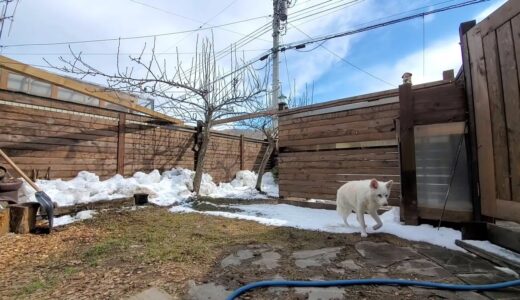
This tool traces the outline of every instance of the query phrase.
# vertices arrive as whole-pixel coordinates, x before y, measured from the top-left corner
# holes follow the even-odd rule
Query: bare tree
[[[203,38],[200,42],[197,37],[195,53],[188,68],[185,68],[178,54],[175,67],[169,70],[166,60],[160,61],[155,53],[155,40],[149,58],[145,59],[146,44],[139,56],[129,57],[131,66],[122,67],[118,47],[117,64],[117,70],[112,74],[104,72],[85,61],[81,54],[71,50],[72,59],[59,58],[64,65],[57,68],[63,71],[79,75],[83,77],[92,76],[101,76],[106,78],[108,87],[111,90],[142,94],[147,94],[158,99],[159,104],[155,107],[165,113],[192,123],[198,123],[201,128],[200,135],[197,139],[200,143],[196,147],[198,151],[194,182],[194,192],[199,194],[203,171],[205,158],[211,135],[211,129],[216,120],[246,112],[242,108],[266,91],[267,81],[259,76],[251,66],[237,57],[236,52],[231,51],[230,55],[231,59],[228,68],[220,67],[217,63],[213,39]],[[178,96],[178,88],[185,92],[182,96]]]
[[[267,147],[258,170],[258,176],[255,188],[259,191],[261,191],[262,179],[266,167],[273,152],[273,151],[277,151],[277,144],[279,136],[279,132],[277,122],[275,122],[277,116],[264,116],[262,117],[253,118],[240,121],[237,125],[241,127],[246,127],[263,133],[268,142]],[[307,84],[302,94],[296,97],[290,96],[297,94],[294,90],[287,100],[287,106],[291,108],[313,104],[313,85],[310,94]],[[248,103],[248,111],[253,112],[266,111],[270,109],[271,101],[270,97],[268,96],[263,99],[257,96],[256,101],[252,101]]]

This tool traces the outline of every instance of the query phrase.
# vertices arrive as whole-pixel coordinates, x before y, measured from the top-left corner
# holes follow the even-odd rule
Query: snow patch
[[[86,210],[84,211],[78,212],[75,216],[67,215],[59,217],[55,217],[53,221],[53,223],[55,227],[62,226],[79,221],[93,218],[93,216],[97,213],[93,210]]]
[[[513,276],[517,278],[519,278],[519,274],[513,270],[507,267],[503,267],[495,266],[496,269],[501,271],[505,273]]]
[[[498,256],[520,263],[520,254],[514,252],[494,244],[488,241],[469,240],[465,240],[463,241],[467,243],[484,250],[491,253],[495,254]]]
[[[94,173],[82,171],[73,179],[66,181],[60,179],[52,180],[38,180],[37,184],[60,206],[66,206],[103,200],[110,200],[132,196],[137,193],[149,193],[149,201],[157,205],[168,206],[177,203],[181,203],[192,197],[194,171],[181,168],[174,168],[161,174],[157,169],[149,173],[137,172],[130,178],[125,178],[119,174],[103,181]],[[215,184],[212,177],[208,174],[203,174],[201,185],[200,194],[204,196],[225,198],[252,199],[267,198],[267,196],[255,190],[257,174],[250,171],[239,171],[230,183]],[[274,181],[271,173],[265,173],[263,179],[263,185],[269,196],[278,197],[278,186]],[[21,202],[36,202],[34,195],[35,191],[25,182],[21,189],[19,198]]]
[[[285,226],[309,230],[322,231],[336,233],[360,233],[359,227],[347,227],[341,218],[336,212],[331,210],[307,208],[294,206],[283,204],[255,204],[251,205],[229,205],[228,207],[240,210],[239,212],[230,213],[226,212],[202,211],[196,211],[188,207],[175,207],[169,211],[182,213],[193,212],[225,217],[256,221],[262,224],[273,226]],[[418,226],[403,225],[400,221],[399,208],[395,207],[380,216],[383,222],[383,227],[376,231],[372,230],[372,226],[377,223],[369,216],[365,216],[368,234],[381,232],[395,235],[404,239],[421,242],[425,242],[447,248],[462,251],[466,251],[455,245],[455,240],[461,239],[461,232],[453,229],[443,227],[438,230],[433,226],[425,224]],[[359,226],[355,215],[351,214],[348,219],[349,223]]]

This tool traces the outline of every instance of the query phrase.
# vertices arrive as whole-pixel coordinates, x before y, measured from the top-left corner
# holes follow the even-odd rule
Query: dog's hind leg
[[[350,227],[350,224],[348,222],[348,217],[351,213],[352,210],[348,211],[344,210],[346,211],[343,211],[342,216],[343,220],[347,227]]]

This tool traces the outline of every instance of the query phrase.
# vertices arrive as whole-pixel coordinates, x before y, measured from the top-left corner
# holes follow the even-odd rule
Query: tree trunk
[[[272,152],[274,149],[274,142],[269,142],[269,143],[262,159],[258,172],[258,176],[255,188],[259,191],[261,191],[262,178],[265,171],[266,166],[268,162]]]
[[[204,163],[205,157],[209,143],[210,139],[210,131],[208,126],[206,126],[203,131],[202,142],[199,150],[197,156],[197,162],[195,171],[195,175],[193,183],[194,192],[198,195],[199,195],[203,172],[204,167]]]

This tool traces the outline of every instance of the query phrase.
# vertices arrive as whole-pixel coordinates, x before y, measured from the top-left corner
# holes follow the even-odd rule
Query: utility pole
[[[272,25],[273,29],[273,40],[272,57],[273,65],[272,84],[272,88],[271,109],[278,109],[278,99],[280,95],[279,67],[279,39],[282,22],[287,22],[287,0],[273,0],[273,21]],[[277,126],[277,120],[275,119],[273,123],[276,128]]]

